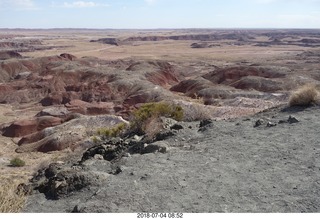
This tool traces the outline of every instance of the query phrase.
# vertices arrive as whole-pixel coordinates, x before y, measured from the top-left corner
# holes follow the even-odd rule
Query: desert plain
[[[289,107],[289,96],[301,86],[308,85],[318,89],[320,82],[320,29],[168,29],[142,30],[45,29],[0,29],[0,157],[1,193],[4,198],[1,211],[28,212],[320,212],[320,184],[319,141],[317,137],[319,108],[316,104],[309,107]],[[184,113],[182,121],[178,121],[161,118],[164,127],[159,128],[159,121],[150,120],[147,126],[147,137],[140,133],[127,137],[106,139],[98,134],[101,129],[111,128],[122,123],[129,124],[133,117],[132,113],[144,104],[163,101],[181,107]],[[20,167],[14,167],[9,162],[18,157],[26,163]]]

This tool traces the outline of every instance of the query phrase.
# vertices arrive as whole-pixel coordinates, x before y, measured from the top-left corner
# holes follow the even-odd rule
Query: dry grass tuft
[[[0,181],[0,209],[0,213],[18,213],[24,205],[26,200],[26,198],[22,191],[18,192],[17,187],[20,183],[16,182],[12,182],[12,180],[5,179],[1,178]]]
[[[151,116],[150,118],[145,121],[144,126],[146,137],[148,140],[152,140],[155,136],[163,130],[163,126],[162,122],[160,118],[155,116]]]
[[[199,121],[207,119],[212,119],[212,108],[210,108],[207,106],[199,104],[194,104],[194,103],[192,104],[183,106],[183,109],[185,113],[184,116],[184,121]]]
[[[316,103],[319,95],[319,93],[317,90],[315,85],[309,84],[307,84],[303,86],[296,91],[291,94],[289,101],[289,106],[309,106]]]

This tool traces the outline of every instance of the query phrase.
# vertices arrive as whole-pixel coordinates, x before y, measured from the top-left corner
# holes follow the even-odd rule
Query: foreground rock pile
[[[84,152],[80,161],[68,167],[62,162],[50,164],[48,168],[40,169],[31,181],[32,183],[28,185],[21,185],[21,187],[26,193],[31,194],[34,189],[45,194],[46,198],[55,200],[63,198],[88,186],[102,183],[101,177],[105,180],[109,174],[115,175],[120,174],[122,170],[118,163],[120,162],[123,157],[130,157],[135,154],[163,153],[166,153],[168,145],[164,140],[169,137],[177,134],[177,124],[175,124],[161,131],[153,140],[146,138],[146,136],[128,135],[123,138],[109,138],[102,140],[95,144]],[[107,172],[101,176],[99,172],[92,174],[86,171],[92,168],[99,168],[99,166],[92,165],[94,160],[101,161],[103,166]],[[180,124],[179,128],[183,128]],[[107,162],[103,164],[103,161]]]

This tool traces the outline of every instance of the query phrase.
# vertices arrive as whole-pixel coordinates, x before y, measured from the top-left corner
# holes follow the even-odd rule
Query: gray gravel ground
[[[43,193],[36,193],[29,197],[24,212],[70,212],[74,210],[82,212],[230,212],[320,212],[320,142],[319,138],[320,122],[320,108],[316,106],[305,109],[297,109],[283,110],[283,108],[275,108],[254,116],[228,121],[214,121],[199,131],[199,122],[181,123],[185,129],[179,130],[177,134],[161,143],[167,146],[167,153],[134,154],[123,158],[114,164],[104,160],[92,159],[85,162],[86,171],[107,176],[102,180],[58,200],[47,200]],[[122,168],[122,172],[116,175],[106,173],[115,166]],[[290,115],[294,116],[300,122],[294,123],[287,122]],[[261,126],[254,127],[259,119]]]

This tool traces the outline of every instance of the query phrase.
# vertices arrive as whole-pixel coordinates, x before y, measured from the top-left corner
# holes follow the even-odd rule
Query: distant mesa
[[[205,42],[200,42],[198,43],[192,43],[191,46],[190,44],[191,48],[207,48],[218,47],[221,45],[217,44],[212,44]]]
[[[300,41],[300,42],[310,44],[320,44],[320,39],[311,39],[305,38],[301,40]]]
[[[118,39],[114,38],[100,38],[102,39],[94,40],[89,41],[92,42],[97,42],[105,44],[116,45],[114,46],[119,46],[118,41]]]
[[[137,36],[129,37],[124,39],[110,38],[103,38],[96,40],[92,40],[89,42],[98,42],[106,44],[115,45],[117,46],[121,44],[127,44],[131,42],[142,41],[162,41],[166,40],[187,41],[210,41],[225,40],[229,40],[246,41],[255,39],[256,38],[246,33],[242,34],[237,33],[223,34],[216,34],[213,33],[209,34],[188,34],[184,35],[162,36],[143,36],[145,37]]]

